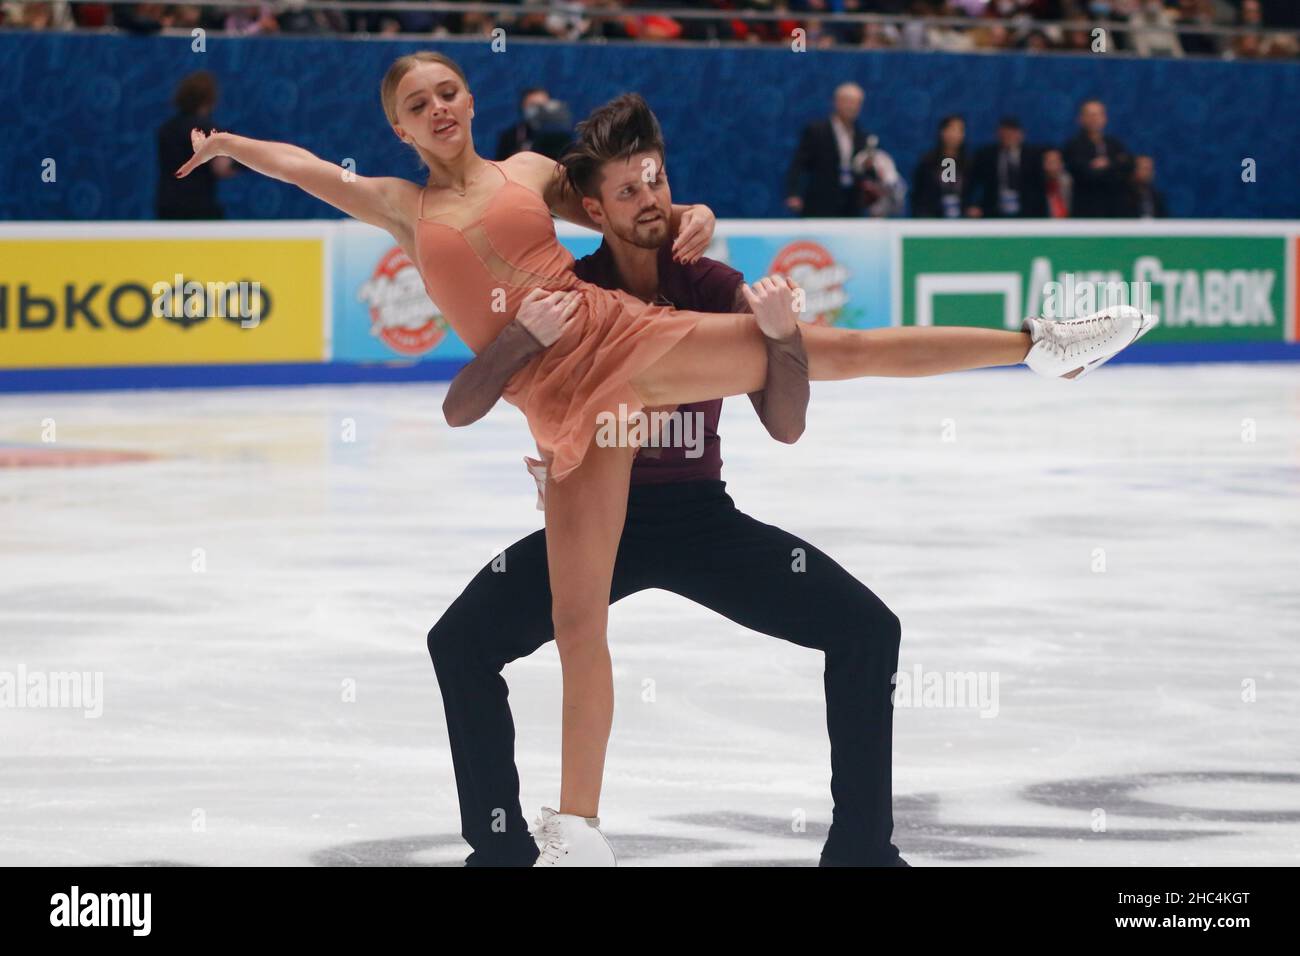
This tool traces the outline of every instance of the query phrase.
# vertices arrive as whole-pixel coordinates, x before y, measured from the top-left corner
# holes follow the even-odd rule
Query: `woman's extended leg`
[[[552,593],[552,616],[563,676],[562,775],[559,813],[586,817],[597,816],[605,756],[613,715],[612,671],[606,633],[613,569],[625,517],[631,464],[635,449],[628,447],[602,447],[593,443],[580,466],[561,482],[549,481],[545,493],[546,544]]]
[[[869,376],[900,377],[924,376],[975,368],[1019,364],[1032,346],[1028,333],[964,327],[896,327],[862,330],[802,324],[801,331],[809,362],[810,380],[839,380]],[[754,315],[699,313],[696,327],[632,383],[647,405],[667,405],[702,401],[761,390],[766,377],[766,350]]]

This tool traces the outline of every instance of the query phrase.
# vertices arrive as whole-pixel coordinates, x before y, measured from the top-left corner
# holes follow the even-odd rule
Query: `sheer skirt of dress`
[[[533,289],[577,291],[583,300],[559,339],[512,377],[503,396],[523,411],[551,480],[561,480],[581,464],[602,422],[635,415],[646,405],[630,382],[693,329],[699,317],[663,306],[651,306],[624,292],[607,290],[578,279],[572,270],[573,257],[557,240],[549,209],[536,193],[510,179],[483,205],[426,218],[420,240],[433,243],[440,262],[436,275],[426,275],[426,287],[457,332],[475,352],[482,350],[516,314],[525,296]],[[520,202],[501,205],[496,201],[511,188],[521,191]]]

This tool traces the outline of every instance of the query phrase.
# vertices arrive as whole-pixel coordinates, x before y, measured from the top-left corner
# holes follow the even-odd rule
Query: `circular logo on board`
[[[814,324],[832,325],[848,301],[844,286],[849,274],[847,269],[836,261],[829,251],[818,243],[806,240],[799,240],[784,246],[775,256],[769,268],[769,274],[783,274],[789,276],[805,293],[804,320]]]
[[[371,334],[379,338],[399,355],[420,356],[434,349],[446,335],[447,325],[428,296],[416,266],[399,247],[393,247],[377,264],[370,279],[363,283],[358,292],[358,299],[368,305],[371,318]]]

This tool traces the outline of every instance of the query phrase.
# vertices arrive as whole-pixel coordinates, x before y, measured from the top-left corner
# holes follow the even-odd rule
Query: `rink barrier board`
[[[327,320],[325,296],[330,263],[322,236],[162,235],[0,237],[0,284],[0,331],[9,331],[0,353],[0,367],[115,366],[320,362],[326,354]],[[204,289],[201,308],[186,309],[185,284]],[[326,320],[308,323],[294,317],[320,315]]]
[[[0,224],[0,248],[43,250],[0,260],[0,284],[8,286],[8,305],[0,314],[0,391],[172,388],[360,382],[438,381],[450,378],[472,354],[438,315],[410,261],[384,231],[350,220],[286,222]],[[984,263],[980,249],[1075,250],[1083,267],[1114,268],[1114,246],[1140,250],[1149,236],[1153,248],[1194,248],[1201,264],[1215,265],[1215,242],[1240,238],[1254,245],[1257,255],[1227,250],[1224,265],[1268,273],[1270,324],[1250,327],[1196,328],[1181,336],[1160,328],[1115,361],[1166,363],[1297,360],[1296,276],[1300,267],[1300,223],[1197,221],[1098,221],[1005,223],[890,220],[729,220],[720,222],[709,255],[731,264],[751,280],[769,272],[790,273],[808,292],[808,310],[820,321],[862,329],[915,322],[915,251],[935,242],[944,254],[924,267],[931,272],[954,271],[960,283],[974,278],[977,293],[990,282],[976,272]],[[103,361],[104,349],[69,356],[67,348],[41,348],[42,363],[19,361],[33,350],[7,348],[5,335],[17,335],[17,286],[33,276],[35,294],[58,299],[60,280],[88,282],[80,273],[55,274],[63,257],[48,254],[51,240],[66,240],[80,248],[105,250],[88,269],[105,268],[117,239],[125,250],[138,241],[161,239],[194,248],[189,261],[206,262],[197,239],[231,244],[250,239],[243,263],[254,250],[268,256],[281,243],[309,240],[320,256],[320,282],[298,263],[297,285],[305,285],[319,317],[298,327],[300,354],[261,354],[253,349],[198,354],[184,338],[195,330],[156,323],[158,337],[172,336],[189,347],[174,354],[152,344],[145,355],[118,350],[112,361]],[[556,224],[561,242],[577,257],[594,250],[600,237],[569,223]],[[1025,265],[1017,264],[993,274],[993,286],[1021,288],[1010,299],[1032,297]],[[63,340],[98,345],[117,329],[76,329]],[[1004,319],[984,303],[987,315],[973,323],[1002,328]],[[938,285],[951,291],[952,283],[940,274]]]
[[[377,383],[448,382],[464,365],[458,360],[436,360],[404,364],[314,363],[251,365],[151,366],[105,368],[66,368],[23,370],[0,370],[0,393],[64,392],[126,390],[147,388],[190,389]],[[1163,365],[1300,361],[1300,342],[1238,343],[1139,345],[1116,356],[1109,364],[1159,364]]]
[[[437,360],[396,365],[374,365],[354,363],[294,363],[274,364],[143,366],[0,370],[0,392],[91,391],[148,388],[186,389],[203,388],[287,386],[370,383],[437,382],[450,380],[464,366],[461,361]]]

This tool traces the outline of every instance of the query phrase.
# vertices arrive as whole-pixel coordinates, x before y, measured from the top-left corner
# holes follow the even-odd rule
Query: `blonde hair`
[[[464,71],[453,59],[446,55],[435,51],[419,51],[398,57],[390,66],[381,82],[381,101],[390,124],[397,125],[396,91],[398,86],[407,73],[421,64],[440,64],[456,74],[468,90],[469,84]]]

